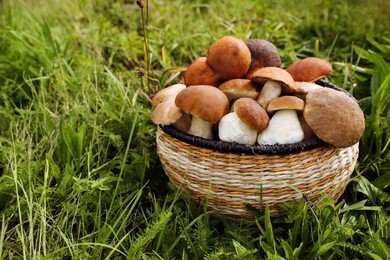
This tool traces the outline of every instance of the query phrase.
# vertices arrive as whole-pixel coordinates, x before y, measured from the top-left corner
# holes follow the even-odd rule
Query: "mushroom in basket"
[[[276,144],[282,144],[295,143],[304,140],[304,133],[302,128],[296,111],[302,111],[304,108],[304,101],[298,97],[292,96],[282,96],[275,99],[269,104],[267,108],[267,112],[275,112],[275,113],[270,120],[269,125],[263,132],[259,133],[257,140],[257,144],[265,144],[269,145]]]
[[[183,76],[185,84],[185,85],[189,86],[194,85],[205,85],[218,86],[219,82],[219,77],[207,63],[206,61],[206,57],[199,57],[188,67]]]
[[[228,113],[229,109],[229,101],[225,94],[222,91],[215,87],[207,85],[195,85],[183,89],[176,97],[175,102],[176,106],[182,110],[185,113],[192,115],[191,125],[188,133],[190,134],[208,139],[213,139],[212,125],[218,122],[222,117]]]
[[[323,59],[315,57],[308,57],[297,61],[291,64],[286,70],[289,74],[290,73],[294,80],[298,82],[314,82],[319,79],[324,77],[332,73],[332,67],[330,63]]]
[[[234,111],[226,115],[220,120],[218,128],[219,130],[219,138],[223,141],[231,142],[235,142],[248,145],[255,145],[258,133],[264,130],[268,125],[269,117],[265,110],[254,99],[248,98],[240,98],[236,100],[233,106]]]
[[[187,132],[189,128],[191,123],[190,119],[187,115],[183,114],[183,111],[175,105],[175,98],[179,92],[187,87],[183,84],[175,84],[160,91],[154,96],[152,100],[152,104],[155,108],[152,115],[152,120],[154,124],[161,125],[173,125],[177,128],[182,131]]]
[[[288,72],[283,69],[276,67],[264,67],[255,71],[251,74],[250,79],[252,82],[264,85],[259,95],[258,102],[266,109],[269,103],[275,98],[281,95],[282,92],[289,93],[294,92],[296,88],[294,80]]]
[[[355,100],[343,92],[328,88],[321,88],[308,92],[306,96],[306,102],[303,114],[304,118],[317,137],[326,142],[336,147],[342,148],[351,146],[358,142],[364,131],[365,125],[364,118],[364,114]]]
[[[276,46],[270,42],[263,39],[251,39],[243,41],[248,47],[251,53],[251,63],[248,71],[246,75],[247,78],[250,78],[251,74],[258,69],[264,67],[281,67],[282,62]]]
[[[226,36],[214,42],[209,48],[207,57],[206,62],[213,70],[218,76],[222,80],[227,80],[231,79],[240,78],[244,76],[247,72],[250,66],[251,62],[251,54],[249,49],[243,40],[230,36]]]

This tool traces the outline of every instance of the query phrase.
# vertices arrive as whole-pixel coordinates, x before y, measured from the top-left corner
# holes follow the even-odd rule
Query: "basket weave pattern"
[[[335,200],[339,198],[348,184],[358,156],[358,143],[348,148],[338,148],[328,145],[323,145],[310,150],[288,155],[256,155],[223,153],[200,147],[196,147],[171,136],[158,127],[156,135],[157,151],[165,171],[171,182],[182,189],[193,198],[206,199],[210,210],[215,210],[231,218],[248,219],[254,218],[247,210],[245,204],[249,204],[256,208],[260,208],[268,204],[272,212],[279,212],[278,204],[301,199],[303,194],[310,201],[315,203],[325,194]]]

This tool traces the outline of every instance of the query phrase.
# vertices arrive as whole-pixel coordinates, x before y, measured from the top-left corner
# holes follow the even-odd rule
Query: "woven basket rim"
[[[160,128],[167,134],[179,140],[200,148],[205,148],[224,153],[255,155],[283,155],[300,153],[301,152],[311,150],[318,147],[330,145],[316,137],[308,140],[304,140],[296,143],[288,144],[264,145],[254,144],[256,145],[246,145],[233,142],[227,142],[219,140],[211,140],[196,136],[194,136],[179,130],[171,125],[159,125]],[[353,96],[343,89],[330,82],[320,79],[315,82],[316,84],[344,92],[353,98]]]

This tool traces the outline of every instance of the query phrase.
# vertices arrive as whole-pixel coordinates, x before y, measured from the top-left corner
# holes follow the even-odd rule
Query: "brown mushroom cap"
[[[297,97],[293,96],[281,96],[272,100],[267,107],[267,112],[273,112],[277,110],[285,109],[289,109],[301,111],[304,109],[305,104],[303,100]]]
[[[250,39],[244,41],[248,47],[251,53],[251,62],[250,67],[247,73],[247,77],[257,69],[264,67],[281,67],[281,59],[277,49],[275,45],[268,41],[261,39]]]
[[[218,122],[223,116],[229,112],[229,101],[225,94],[217,88],[212,86],[206,85],[195,85],[186,88],[177,95],[175,101],[176,106],[183,110],[186,113],[191,114],[203,120],[214,124]]]
[[[218,88],[230,99],[228,100],[232,100],[243,97],[248,97],[253,99],[257,99],[259,95],[260,91],[257,85],[249,80],[250,79],[234,79],[226,81],[218,86]]]
[[[176,97],[177,94],[181,91],[187,87],[183,84],[174,84],[159,91],[152,99],[152,105],[155,106],[156,106],[171,97]]]
[[[269,116],[260,104],[253,99],[249,98],[238,98],[234,104],[234,111],[242,121],[246,124],[250,126],[257,131],[260,132],[267,128],[269,121]]]
[[[270,80],[280,82],[282,85],[283,91],[288,93],[290,92],[294,92],[296,88],[294,79],[292,77],[287,71],[281,68],[275,67],[264,67],[254,71],[250,76],[249,79],[254,82],[257,83],[264,85],[266,81]]]
[[[250,66],[251,60],[251,54],[247,46],[243,40],[230,36],[226,36],[218,40],[213,43],[208,50],[207,63],[221,79],[226,80],[243,77],[247,72]]]
[[[216,74],[212,69],[206,62],[206,57],[199,57],[188,67],[184,74],[184,81],[185,85],[189,86],[194,85],[206,85],[217,86],[219,82],[218,76]]]
[[[330,63],[323,59],[314,57],[308,57],[297,61],[293,63],[286,69],[292,76],[295,81],[309,82],[313,82],[328,75],[332,73],[332,67]]]
[[[343,92],[328,88],[323,88],[311,91],[307,94],[305,107],[303,113],[304,118],[317,137],[333,146],[342,148],[352,146],[360,140],[365,128],[364,114],[357,103],[353,99]]]

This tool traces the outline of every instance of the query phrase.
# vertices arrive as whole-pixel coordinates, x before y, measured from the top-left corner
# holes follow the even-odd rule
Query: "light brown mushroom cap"
[[[297,97],[293,96],[281,96],[272,100],[267,107],[267,112],[273,112],[277,110],[286,109],[301,111],[304,109],[305,103],[303,100]]]
[[[184,82],[186,86],[197,85],[205,85],[218,86],[219,82],[218,76],[216,74],[212,69],[206,62],[206,57],[199,57],[190,65],[184,73]]]
[[[269,121],[269,116],[260,104],[254,100],[250,98],[238,98],[234,104],[234,111],[243,122],[259,132],[260,132],[267,128]]]
[[[154,110],[152,114],[152,121],[157,125],[169,125],[175,123],[178,119],[182,117],[183,113],[182,110],[175,105],[175,99],[176,98],[172,97],[157,105]]]
[[[323,87],[313,82],[295,82],[296,88],[294,95],[305,100],[307,93],[309,93],[309,92]]]
[[[332,73],[332,68],[331,64],[327,61],[323,59],[314,57],[308,57],[297,61],[293,63],[286,69],[292,76],[295,81],[309,82],[313,82],[328,75]]]
[[[219,89],[227,96],[229,100],[233,100],[239,98],[246,97],[254,99],[257,99],[259,95],[260,91],[257,85],[249,80],[250,79],[234,79],[226,81],[218,86]]]
[[[315,83],[311,82],[295,82],[296,88],[296,92],[305,93],[307,94],[309,92],[323,87]]]
[[[187,87],[183,84],[175,84],[173,85],[172,85],[163,89],[157,93],[156,94],[152,99],[152,105],[155,106],[156,106],[161,103],[168,99],[170,97],[176,97],[177,94],[181,91]]]
[[[317,137],[325,142],[337,147],[343,148],[351,146],[359,141],[364,131],[365,125],[364,113],[360,108],[356,101],[343,92],[328,88],[319,88],[321,89],[311,91],[307,94],[305,107],[303,113],[304,118]]]
[[[268,41],[261,39],[251,39],[243,41],[248,47],[251,53],[251,64],[249,69],[247,73],[247,78],[256,70],[263,67],[281,67],[281,59],[277,49],[275,45]]]
[[[267,128],[269,121],[269,117],[267,113],[262,106],[253,99],[249,98],[238,98],[234,104],[234,111],[243,122],[251,127],[257,131],[260,132]]]
[[[282,85],[283,92],[289,93],[294,92],[296,88],[294,79],[292,77],[287,71],[281,68],[275,67],[264,67],[259,69],[258,69],[251,74],[249,78],[251,81],[264,85],[266,81],[270,80],[280,82]]]
[[[223,116],[229,112],[229,101],[225,94],[222,91],[215,87],[207,85],[195,85],[186,88],[177,95],[175,101],[176,106],[183,110],[186,113],[191,114],[203,120],[214,124],[218,122]]]
[[[243,40],[230,36],[226,36],[214,42],[209,48],[206,62],[214,71],[221,79],[226,80],[243,77],[247,72],[250,66],[251,60],[251,54],[247,46]]]

